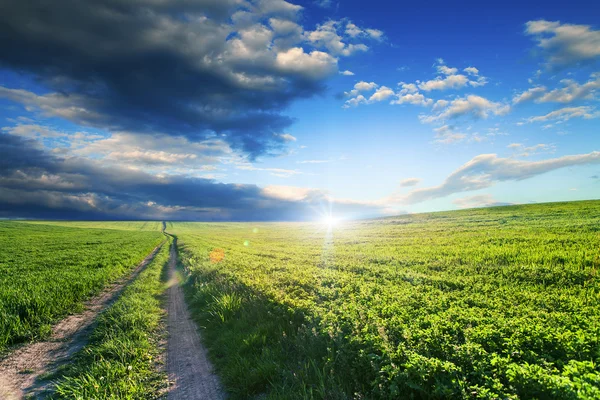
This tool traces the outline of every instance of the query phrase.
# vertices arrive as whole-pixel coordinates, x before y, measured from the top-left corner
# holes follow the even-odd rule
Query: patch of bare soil
[[[226,398],[218,378],[214,373],[211,365],[207,357],[207,352],[201,342],[200,335],[194,322],[191,317],[184,299],[183,290],[180,285],[182,280],[176,269],[177,260],[176,241],[175,239],[171,248],[169,267],[169,282],[167,312],[167,326],[168,330],[167,351],[167,370],[170,384],[167,397],[168,400],[195,400],[204,399],[217,400]]]

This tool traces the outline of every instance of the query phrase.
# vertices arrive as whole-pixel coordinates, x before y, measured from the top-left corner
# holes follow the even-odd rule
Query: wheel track
[[[169,263],[169,282],[167,312],[167,326],[168,330],[167,351],[167,371],[170,383],[167,400],[217,400],[226,398],[225,394],[208,358],[206,350],[202,344],[199,332],[189,312],[181,286],[182,278],[176,269],[177,261],[177,238],[173,237]]]
[[[145,268],[154,258],[166,241],[163,241],[126,277],[108,286],[97,296],[85,303],[85,312],[68,316],[53,326],[51,336],[46,340],[25,345],[10,353],[0,361],[0,400],[14,400],[29,397],[39,397],[50,388],[51,382],[37,379],[42,375],[50,374],[67,361],[72,356],[84,347],[95,325],[96,317],[116,301],[126,286],[130,284]]]

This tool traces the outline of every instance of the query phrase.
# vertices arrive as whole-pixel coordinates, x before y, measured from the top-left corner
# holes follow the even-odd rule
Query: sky
[[[7,0],[0,13],[0,218],[85,219],[156,219],[218,221],[319,220],[331,215],[340,220],[487,206],[600,198],[600,8],[596,1],[540,2],[411,2],[331,0],[105,0],[23,1]]]

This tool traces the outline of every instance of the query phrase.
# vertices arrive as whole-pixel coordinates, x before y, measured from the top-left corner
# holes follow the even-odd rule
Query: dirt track
[[[94,322],[98,314],[111,305],[119,296],[124,288],[137,277],[142,270],[148,265],[165,242],[164,242],[142,261],[130,275],[103,290],[101,294],[86,303],[84,312],[66,317],[53,327],[51,337],[47,340],[26,345],[17,349],[0,361],[0,399],[5,400],[21,399],[25,396],[35,396],[48,388],[50,382],[37,382],[37,378],[43,374],[51,373],[86,344],[89,335],[93,329]]]
[[[207,357],[207,353],[201,342],[196,326],[191,317],[184,299],[183,291],[180,286],[181,278],[176,269],[177,260],[176,241],[175,239],[171,248],[169,267],[169,280],[167,318],[168,335],[167,350],[167,369],[170,385],[167,399],[172,400],[198,400],[202,399],[213,400],[225,399],[226,397],[220,385],[218,378],[212,371],[212,367]]]

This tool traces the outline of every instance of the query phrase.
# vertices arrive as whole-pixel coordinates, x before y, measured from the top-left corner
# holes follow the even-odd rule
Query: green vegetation
[[[0,353],[11,345],[45,337],[51,333],[51,324],[70,313],[80,311],[85,300],[96,294],[108,283],[121,277],[142,261],[164,238],[160,231],[124,231],[97,229],[84,229],[6,221],[0,223]]]
[[[75,228],[90,228],[105,229],[128,230],[159,231],[161,231],[163,226],[162,222],[158,221],[49,221],[30,220],[21,222],[29,224],[36,224],[60,226]]]
[[[98,324],[92,335],[88,344],[65,369],[56,386],[55,398],[76,399],[145,399],[159,398],[160,390],[166,386],[166,374],[158,370],[156,363],[160,353],[158,344],[164,330],[161,320],[164,313],[160,305],[162,295],[166,287],[165,280],[169,257],[169,245],[164,245],[152,262],[123,292],[119,299],[98,318]]]
[[[244,224],[174,223],[170,231],[178,235],[181,261],[191,273],[186,292],[220,377],[234,398],[325,398],[329,399],[450,398],[514,399],[519,398],[553,399],[600,398],[600,201],[519,206],[402,216],[377,220],[342,223],[329,231],[326,226],[306,223]]]

